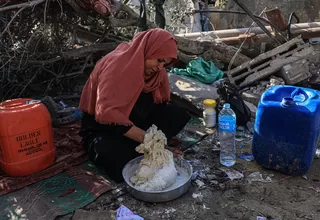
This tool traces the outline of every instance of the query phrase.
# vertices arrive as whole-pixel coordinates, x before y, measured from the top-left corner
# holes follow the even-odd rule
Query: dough
[[[177,171],[174,164],[173,155],[169,150],[165,149],[167,143],[167,139],[162,131],[157,129],[157,126],[153,125],[147,130],[143,143],[139,145],[136,149],[137,152],[144,154],[144,158],[141,160],[139,168],[136,172],[135,175],[130,178],[130,181],[140,189],[146,191],[158,191],[166,188],[173,184],[176,180],[177,175]]]

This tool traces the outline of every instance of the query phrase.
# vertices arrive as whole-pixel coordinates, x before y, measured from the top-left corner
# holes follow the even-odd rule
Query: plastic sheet
[[[143,220],[145,219],[141,217],[133,213],[133,212],[123,205],[121,205],[117,210],[116,216],[115,220]]]

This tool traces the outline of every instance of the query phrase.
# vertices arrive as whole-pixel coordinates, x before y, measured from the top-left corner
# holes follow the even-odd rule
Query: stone
[[[282,77],[287,85],[294,85],[303,81],[310,78],[311,76],[310,72],[309,71],[309,62],[305,59],[303,59],[296,62],[289,64],[285,65],[281,68],[280,73]]]
[[[213,99],[218,100],[219,96],[217,92],[217,88],[198,82],[188,79],[182,77],[174,74],[168,74],[170,84],[171,94],[171,101],[176,104],[188,110],[198,116],[202,118],[203,106],[203,100],[208,99]]]
[[[253,104],[249,102],[245,101],[244,102],[248,108],[249,108],[251,113],[251,117],[255,118],[256,116],[257,107]]]
[[[195,153],[199,152],[200,148],[201,147],[196,146],[192,147],[192,148]]]
[[[314,62],[310,62],[309,66],[309,70],[312,75],[318,75],[316,76],[320,75],[320,62],[316,63]]]
[[[74,215],[72,219],[73,220],[113,220],[115,219],[115,215],[113,211],[86,211],[81,209],[77,209],[79,210],[76,210]]]
[[[248,121],[246,125],[248,129],[253,135],[254,131],[254,126],[255,122],[253,121],[249,121],[249,123]]]
[[[200,180],[196,180],[195,182],[199,188],[201,188],[205,186],[205,184]]]
[[[217,176],[213,174],[208,174],[207,176],[209,181],[216,180],[217,178]]]
[[[285,83],[283,79],[279,77],[272,76],[270,79],[270,83],[267,87],[267,88],[277,85],[285,85]]]
[[[224,183],[220,183],[219,186],[220,189],[222,190],[226,188],[226,185]]]
[[[246,129],[242,126],[238,126],[237,129],[237,131],[244,131]]]
[[[200,172],[199,175],[200,178],[204,180],[207,180],[208,178],[206,174],[202,172]]]
[[[258,104],[260,100],[260,95],[255,94],[251,92],[243,92],[241,95],[242,99],[245,101],[252,103],[256,106],[258,106]]]
[[[213,180],[209,182],[214,185],[218,185],[220,183],[216,180]]]

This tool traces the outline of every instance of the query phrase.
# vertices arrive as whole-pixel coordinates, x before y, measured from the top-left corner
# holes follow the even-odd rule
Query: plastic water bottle
[[[235,136],[236,130],[236,116],[234,112],[230,107],[230,104],[226,103],[225,103],[222,110],[220,111],[218,119],[219,132],[220,148],[220,163],[225,166],[231,166],[235,164],[236,160]]]

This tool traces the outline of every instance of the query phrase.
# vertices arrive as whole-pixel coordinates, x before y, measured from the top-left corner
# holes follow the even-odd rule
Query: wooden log
[[[234,47],[226,45],[226,44],[213,41],[201,41],[191,40],[184,38],[175,36],[178,44],[178,57],[180,61],[187,64],[190,60],[194,59],[198,56],[202,56],[206,60],[219,60],[225,63],[229,63],[232,58],[238,49]],[[95,52],[99,51],[100,49],[103,50],[114,48],[119,44],[114,42],[114,43],[103,44],[101,47],[93,44],[87,47],[92,49],[94,48]],[[81,35],[86,37],[86,39],[90,39],[90,41],[94,42],[100,37],[98,34],[87,31],[82,30]],[[251,59],[241,54],[238,54],[237,58],[233,64],[234,66],[238,66],[245,62]],[[109,52],[111,50],[106,50]],[[76,52],[76,50],[73,51]]]
[[[238,45],[242,44],[245,39],[247,40],[244,43],[245,46],[250,45],[260,45],[261,43],[265,43],[269,44],[273,42],[272,41],[267,34],[256,34],[252,33],[250,34],[245,34],[233,37],[221,38],[220,37],[219,41],[228,45]],[[301,38],[305,40],[312,38],[315,38],[320,37],[320,26],[315,28],[297,29],[292,31],[291,34],[290,39],[292,39],[301,35]],[[279,40],[283,40],[280,37]]]
[[[240,35],[242,35],[249,32],[249,28],[240,28],[236,29],[232,29],[220,30],[205,32],[198,32],[183,34],[176,34],[176,36],[180,37],[184,37],[186,38],[195,40],[200,37],[207,35],[211,36],[213,39],[220,38],[236,37]],[[296,31],[300,29],[319,28],[320,26],[320,22],[312,22],[308,23],[304,23],[292,24],[291,27],[292,32]],[[252,27],[254,28],[250,28],[250,32],[256,34],[264,34],[260,27]],[[269,26],[265,26],[270,32],[273,29]]]

